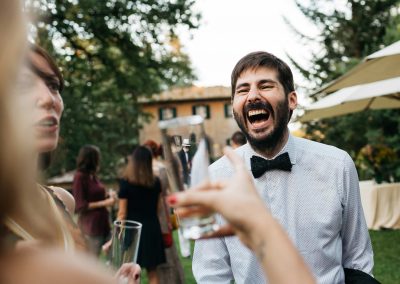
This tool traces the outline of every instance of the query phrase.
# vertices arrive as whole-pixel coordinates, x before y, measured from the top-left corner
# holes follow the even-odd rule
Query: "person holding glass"
[[[100,254],[102,246],[107,241],[110,234],[109,213],[107,208],[113,205],[116,201],[116,195],[112,195],[108,196],[105,187],[100,181],[97,175],[100,167],[100,152],[97,146],[91,145],[85,145],[80,149],[77,161],[77,170],[74,176],[72,191],[76,202],[76,211],[79,215],[78,223],[83,232],[87,237],[89,241],[89,246],[92,252],[97,256]]]
[[[161,187],[160,180],[153,173],[152,163],[153,157],[151,152],[146,146],[138,146],[129,158],[128,163],[123,175],[123,179],[120,181],[118,220],[131,220],[139,222],[143,225],[141,233],[137,262],[142,268],[146,269],[150,284],[160,283],[157,274],[157,266],[166,262],[164,247],[159,219],[158,218],[158,211],[161,200]]]

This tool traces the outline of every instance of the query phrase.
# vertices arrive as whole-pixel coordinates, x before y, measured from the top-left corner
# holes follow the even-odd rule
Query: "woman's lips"
[[[59,126],[58,120],[54,117],[47,117],[43,119],[42,119],[38,122],[35,125],[35,129],[39,130],[41,132],[45,132],[50,133],[55,132],[58,130]]]

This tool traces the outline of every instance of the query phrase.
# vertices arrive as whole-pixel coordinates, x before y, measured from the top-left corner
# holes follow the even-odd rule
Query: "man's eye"
[[[273,85],[263,85],[259,88],[263,90],[274,88],[273,87]]]
[[[238,89],[236,93],[239,94],[244,94],[248,92],[248,90],[246,89],[239,89],[239,91]]]

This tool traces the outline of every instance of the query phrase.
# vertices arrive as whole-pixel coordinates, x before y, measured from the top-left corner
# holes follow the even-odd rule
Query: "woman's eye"
[[[56,93],[58,92],[60,87],[58,83],[48,83],[47,86],[51,92]]]

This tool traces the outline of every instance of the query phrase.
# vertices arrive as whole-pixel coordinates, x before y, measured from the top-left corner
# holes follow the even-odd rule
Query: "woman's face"
[[[48,152],[54,150],[57,146],[59,134],[60,119],[64,108],[63,101],[59,92],[60,81],[46,60],[37,53],[31,52],[30,58],[31,63],[42,73],[40,76],[28,67],[25,67],[22,73],[20,87],[21,98],[28,103],[32,110],[32,115],[29,115],[33,123],[29,124],[33,127],[35,149],[40,153]]]

